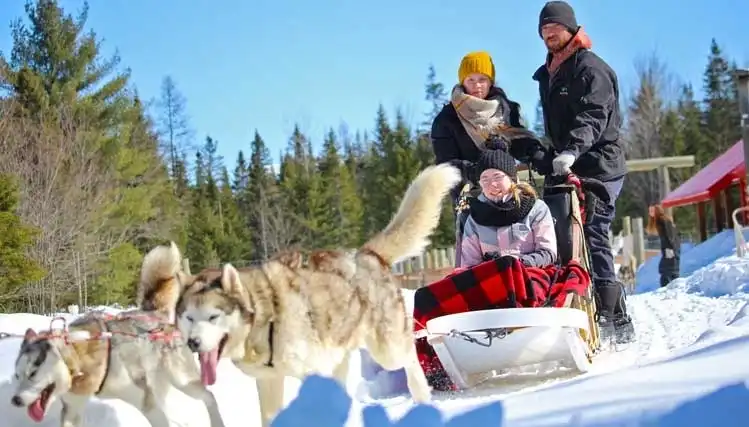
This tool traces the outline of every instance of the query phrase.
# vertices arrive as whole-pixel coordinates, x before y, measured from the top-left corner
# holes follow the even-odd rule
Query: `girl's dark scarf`
[[[470,209],[469,211],[471,216],[477,224],[484,226],[495,227],[505,227],[522,221],[529,213],[536,201],[536,197],[521,192],[519,204],[513,196],[506,201],[500,202],[495,202],[487,200],[481,200],[476,197],[472,197],[468,199]]]

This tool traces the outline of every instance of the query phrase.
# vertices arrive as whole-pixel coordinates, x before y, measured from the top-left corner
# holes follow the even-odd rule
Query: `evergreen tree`
[[[309,138],[302,133],[298,126],[295,126],[281,164],[280,183],[284,200],[293,216],[297,226],[304,231],[297,238],[295,243],[304,246],[313,242],[318,239],[322,220],[320,206],[321,201],[322,183],[317,172]]]
[[[185,252],[186,256],[190,259],[191,269],[199,270],[208,267],[216,267],[221,261],[218,251],[217,244],[222,228],[219,217],[216,213],[216,208],[219,202],[218,197],[218,191],[215,180],[211,173],[210,161],[205,158],[210,157],[210,153],[206,154],[206,150],[210,151],[215,144],[209,136],[203,148],[195,153],[195,183],[193,187],[191,196],[192,204],[189,216],[188,240]]]
[[[100,43],[93,30],[84,35],[83,31],[88,15],[88,6],[86,2],[77,18],[65,13],[56,0],[37,0],[36,2],[26,1],[25,10],[30,23],[29,27],[19,18],[11,24],[13,43],[10,61],[0,56],[0,81],[7,82],[4,88],[10,90],[32,114],[54,114],[54,108],[62,105],[75,107],[76,114],[85,114],[87,122],[100,126],[109,125],[116,121],[122,110],[126,87],[130,74],[129,70],[117,73],[114,77],[108,78],[119,65],[120,58],[116,55],[107,60],[100,56]]]
[[[703,101],[704,111],[705,135],[710,142],[709,146],[713,149],[708,155],[712,158],[729,148],[741,138],[739,125],[740,119],[736,85],[733,75],[733,69],[714,38],[711,40],[710,53],[703,81],[705,97]]]
[[[681,131],[684,144],[684,153],[695,155],[697,167],[703,167],[712,160],[712,150],[706,142],[706,136],[703,131],[702,120],[703,113],[698,102],[695,99],[693,88],[690,84],[682,85],[680,96],[677,103],[677,110],[681,125]],[[691,175],[691,171],[685,171],[685,173]]]
[[[162,81],[160,98],[158,102],[159,114],[159,132],[161,137],[162,151],[168,160],[171,175],[175,176],[177,172],[178,163],[187,150],[192,147],[191,139],[192,135],[186,109],[186,101],[184,96],[178,89],[174,80],[171,76],[166,76]]]
[[[22,219],[16,213],[19,202],[19,193],[17,184],[11,176],[5,175],[0,175],[0,269],[3,273],[0,277],[0,294],[4,297],[0,298],[0,308],[4,312],[21,309],[19,302],[22,296],[23,286],[29,283],[42,279],[46,273],[41,266],[27,255],[27,251],[30,245],[33,245],[41,230],[23,223]]]
[[[448,95],[443,84],[436,79],[436,71],[432,63],[429,67],[425,89],[425,99],[430,105],[430,109],[426,114],[425,120],[422,124],[422,128],[426,130],[424,133],[429,133],[432,123],[447,102]]]
[[[335,134],[331,128],[324,141],[323,152],[319,165],[321,180],[324,184],[322,188],[321,202],[318,206],[319,212],[318,216],[321,220],[322,225],[320,234],[321,246],[330,248],[341,247],[356,247],[363,242],[361,232],[362,206],[352,174],[339,154],[339,149]]]
[[[118,251],[133,252],[156,240],[172,237],[175,205],[170,197],[166,172],[158,154],[158,143],[153,125],[137,95],[126,90],[129,78],[129,70],[118,72],[119,59],[116,55],[107,60],[100,53],[101,45],[94,32],[83,33],[88,9],[86,4],[76,18],[66,14],[55,0],[40,0],[26,3],[27,24],[19,18],[12,25],[13,46],[10,58],[0,57],[0,78],[12,99],[22,107],[18,112],[44,131],[44,136],[31,138],[24,142],[30,155],[17,161],[16,172],[25,191],[38,197],[48,197],[48,203],[40,204],[58,219],[40,223],[40,243],[31,249],[46,268],[54,268],[57,277],[43,284],[41,291],[48,299],[42,306],[53,310],[64,300],[69,289],[62,284],[81,280],[81,276],[110,283],[108,291],[117,293],[131,285],[133,270],[128,270],[128,263],[115,260],[110,254]],[[57,261],[77,259],[86,256],[85,272],[69,263],[64,269]],[[41,177],[27,174],[27,170],[51,168],[60,172]],[[128,274],[111,274],[112,269],[126,269]],[[64,199],[54,198],[51,194],[65,194]],[[56,146],[46,144],[56,138]],[[64,235],[59,232],[59,227],[67,229]],[[33,203],[22,199],[23,204]]]
[[[253,259],[258,260],[266,259],[278,249],[274,245],[274,233],[283,231],[274,229],[274,216],[279,215],[283,212],[283,207],[278,206],[282,199],[276,186],[275,178],[272,173],[272,161],[268,149],[259,133],[255,131],[254,138],[251,144],[251,151],[248,178],[247,198],[252,204],[253,208],[250,214],[250,227],[252,231],[252,241]]]

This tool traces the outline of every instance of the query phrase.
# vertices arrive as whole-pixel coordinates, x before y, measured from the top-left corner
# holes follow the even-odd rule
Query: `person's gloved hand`
[[[499,253],[495,251],[491,251],[483,254],[482,259],[483,257],[483,261],[487,261],[504,259],[511,260],[517,259],[517,257],[512,255],[502,255]]]
[[[557,155],[554,159],[552,163],[553,175],[566,175],[570,173],[570,168],[574,163],[576,159],[575,155],[569,152],[562,152],[561,154]]]
[[[467,181],[474,183],[478,182],[475,171],[475,165],[472,161],[457,159],[449,160],[449,164],[459,169],[463,178]]]
[[[485,142],[485,148],[489,150],[495,150],[508,151],[509,145],[507,141],[502,137],[498,135],[490,135]]]
[[[669,249],[665,249],[665,257],[668,259],[674,258],[675,254],[673,250],[674,249],[667,248]]]
[[[554,156],[552,151],[546,149],[542,147],[540,150],[535,151],[533,155],[530,160],[530,164],[531,168],[541,175],[546,176],[552,175],[553,167],[552,169],[552,164]]]
[[[489,251],[491,252],[485,252],[482,257],[483,261],[487,261],[499,259],[500,258],[500,254],[498,252],[494,251]]]

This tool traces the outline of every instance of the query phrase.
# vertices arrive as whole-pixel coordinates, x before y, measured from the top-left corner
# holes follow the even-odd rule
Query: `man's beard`
[[[548,52],[553,54],[558,52],[561,51],[564,47],[564,45],[560,40],[556,39],[552,42],[552,46],[550,46],[547,42],[546,45]]]

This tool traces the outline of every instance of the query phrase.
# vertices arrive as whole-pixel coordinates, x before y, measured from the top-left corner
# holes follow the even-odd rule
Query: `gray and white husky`
[[[50,403],[59,398],[62,404],[61,427],[81,427],[83,423],[83,411],[86,403],[91,397],[118,398],[131,404],[141,411],[154,427],[168,426],[170,416],[164,408],[168,389],[174,387],[191,397],[203,401],[207,408],[212,427],[224,427],[214,395],[202,385],[199,369],[192,353],[179,337],[172,321],[174,308],[179,292],[179,266],[171,261],[180,258],[176,245],[160,247],[146,255],[143,262],[140,287],[149,289],[148,295],[139,290],[139,306],[148,310],[135,310],[113,317],[102,314],[90,314],[71,322],[65,332],[53,330],[38,333],[31,329],[27,330],[15,361],[15,390],[10,403],[18,408],[26,408],[30,418],[38,422],[43,421]]]

